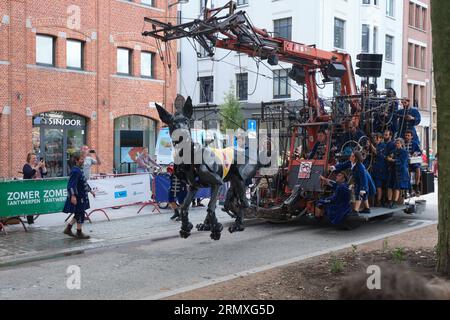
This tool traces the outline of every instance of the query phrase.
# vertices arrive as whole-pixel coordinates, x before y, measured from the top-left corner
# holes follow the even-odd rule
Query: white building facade
[[[321,49],[331,51],[337,50],[350,53],[356,70],[356,56],[360,53],[382,53],[384,57],[382,78],[378,79],[378,88],[393,87],[400,95],[402,83],[402,43],[403,21],[403,1],[397,0],[237,0],[238,10],[246,11],[255,27],[289,38],[293,41],[316,46]],[[214,59],[219,61],[214,61],[207,57],[198,58],[197,53],[188,40],[182,39],[179,43],[179,65],[178,90],[180,94],[192,97],[195,105],[211,104],[216,105],[223,103],[225,94],[233,87],[238,98],[244,104],[259,104],[263,102],[303,100],[303,90],[293,80],[289,80],[290,85],[286,85],[287,70],[292,66],[282,63],[278,66],[270,66],[266,61],[258,66],[255,60],[244,55],[217,49]],[[201,0],[192,0],[179,6],[182,22],[188,22],[201,16]],[[322,98],[331,98],[336,87],[330,82],[321,92]],[[216,8],[227,3],[227,0],[209,0],[207,5]],[[357,76],[357,85],[361,81]],[[197,51],[201,51],[197,44]]]

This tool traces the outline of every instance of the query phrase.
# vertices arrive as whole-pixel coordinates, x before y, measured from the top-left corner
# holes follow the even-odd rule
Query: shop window
[[[156,122],[149,118],[136,115],[131,115],[115,119],[114,124],[114,167],[116,172],[121,173],[135,173],[137,168],[136,159],[144,147],[149,148],[149,153],[152,158],[156,159],[155,151],[156,137]]]

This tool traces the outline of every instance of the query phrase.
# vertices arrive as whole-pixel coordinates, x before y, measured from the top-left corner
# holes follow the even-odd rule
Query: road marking
[[[345,249],[350,248],[354,245],[360,245],[398,235],[423,228],[433,225],[437,225],[437,221],[419,220],[422,224],[412,226],[405,229],[383,234],[370,238],[358,241],[356,241],[324,250],[281,261],[272,263],[259,267],[233,274],[202,282],[192,285],[172,290],[162,293],[142,298],[141,300],[157,300],[167,298],[175,295],[184,293],[227,281],[265,271],[299,262],[305,260]]]

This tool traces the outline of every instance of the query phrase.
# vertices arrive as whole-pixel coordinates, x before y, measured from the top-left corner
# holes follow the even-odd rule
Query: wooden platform
[[[405,205],[401,206],[397,206],[396,208],[392,209],[381,207],[383,208],[371,208],[371,213],[369,214],[364,214],[360,213],[359,215],[360,219],[367,221],[374,218],[382,216],[391,215],[397,213],[401,213],[408,207]]]

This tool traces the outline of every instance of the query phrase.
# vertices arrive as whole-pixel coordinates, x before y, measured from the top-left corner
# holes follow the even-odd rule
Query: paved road
[[[87,251],[83,254],[68,257],[25,264],[13,267],[0,268],[0,300],[9,299],[128,299],[159,298],[181,288],[203,284],[213,280],[303,256],[313,255],[317,253],[338,248],[388,234],[435,223],[437,216],[436,196],[428,197],[426,214],[414,216],[398,215],[386,220],[369,222],[358,229],[350,232],[344,232],[328,227],[315,227],[293,223],[286,225],[276,225],[255,221],[250,223],[245,232],[237,234],[224,233],[222,239],[217,242],[210,241],[209,233],[195,233],[187,241],[176,237],[176,231],[172,230],[173,236],[143,239],[106,248]],[[68,266],[77,265],[81,267],[81,290],[68,290],[66,284]]]

